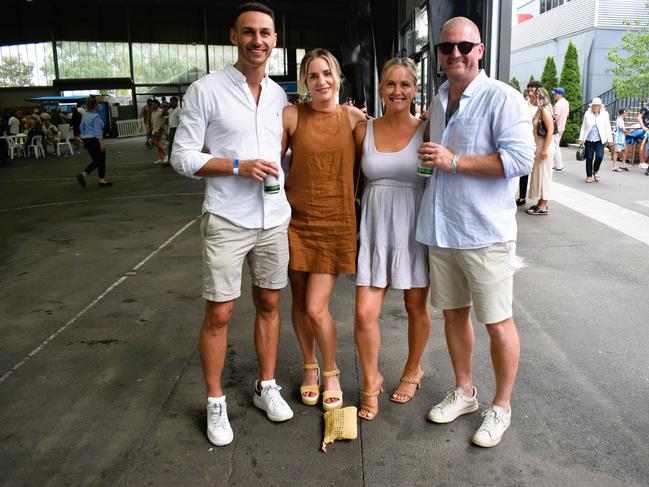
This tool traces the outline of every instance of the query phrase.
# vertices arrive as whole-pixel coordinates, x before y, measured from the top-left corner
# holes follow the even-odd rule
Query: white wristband
[[[460,156],[459,154],[455,154],[452,159],[451,163],[450,172],[453,173],[457,173],[457,166]]]

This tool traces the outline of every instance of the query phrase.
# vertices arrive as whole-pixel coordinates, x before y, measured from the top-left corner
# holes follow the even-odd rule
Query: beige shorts
[[[484,324],[497,323],[512,316],[513,286],[513,276],[516,268],[515,259],[516,242],[505,242],[478,249],[451,249],[435,247],[429,247],[430,276],[431,286],[431,302],[434,307],[442,310],[463,308],[473,306],[478,320]]]
[[[286,286],[288,281],[287,274],[289,257],[287,231],[289,220],[278,226],[268,229],[249,229],[240,227],[221,217],[206,212],[202,218],[201,226],[203,265],[203,298],[210,301],[223,302],[238,298],[241,294],[241,284],[243,261],[247,260],[253,285],[265,289],[280,289]]]

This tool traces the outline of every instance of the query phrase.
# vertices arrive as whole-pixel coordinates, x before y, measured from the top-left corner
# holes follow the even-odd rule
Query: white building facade
[[[517,77],[522,87],[527,83],[531,75],[540,80],[547,57],[553,57],[557,67],[557,76],[560,77],[565,54],[570,41],[577,48],[584,102],[611,89],[613,77],[606,69],[613,66],[607,59],[608,53],[613,45],[621,45],[623,34],[632,27],[625,25],[625,20],[633,21],[638,20],[643,23],[649,22],[649,8],[645,6],[646,0],[575,0],[552,3],[546,0],[525,3],[525,12],[539,13],[526,20],[529,15],[519,15],[518,18],[523,21],[512,28],[510,78]]]

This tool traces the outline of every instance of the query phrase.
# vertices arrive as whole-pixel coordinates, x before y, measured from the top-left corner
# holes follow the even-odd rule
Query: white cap
[[[591,105],[602,105],[602,100],[598,97],[592,98]]]

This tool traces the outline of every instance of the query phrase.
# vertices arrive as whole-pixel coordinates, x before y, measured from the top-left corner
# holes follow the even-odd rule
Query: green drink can
[[[278,178],[273,175],[269,173],[266,177],[263,184],[264,186],[264,192],[267,194],[274,194],[280,192],[280,182]]]
[[[433,167],[425,167],[421,165],[418,165],[417,169],[417,173],[419,176],[428,178],[428,177],[432,176],[434,169]]]

